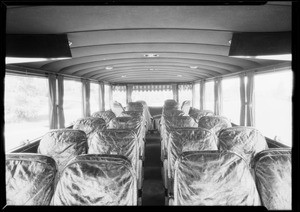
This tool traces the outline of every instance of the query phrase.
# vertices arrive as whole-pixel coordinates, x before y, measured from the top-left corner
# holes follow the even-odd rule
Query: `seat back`
[[[174,205],[196,205],[217,206],[232,205],[230,206],[245,205],[252,206],[261,204],[254,180],[244,159],[232,152],[224,151],[198,151],[196,152],[183,152],[175,164],[174,183]]]
[[[49,205],[54,192],[54,184],[55,176],[57,171],[55,162],[53,158],[43,155],[32,153],[11,153],[6,155],[6,168],[5,172],[6,178],[6,199],[7,205]]]
[[[190,116],[198,123],[200,118],[204,116],[212,116],[215,114],[212,111],[208,110],[201,110],[191,107],[189,111],[189,116]]]
[[[201,128],[191,127],[186,127],[182,128],[175,128],[171,129],[168,141],[168,174],[169,178],[173,178],[174,172],[173,172],[176,159],[185,151],[195,151],[214,150],[218,150],[217,145],[217,139],[216,135],[209,130]]]
[[[179,109],[179,105],[178,102],[172,99],[168,99],[164,101],[163,110],[163,111],[166,110],[175,109]]]
[[[73,127],[73,129],[80,130],[84,131],[86,134],[88,141],[90,137],[97,131],[106,129],[106,123],[104,119],[103,118],[93,117],[88,117],[86,118],[82,118],[77,120],[75,123]]]
[[[140,102],[131,102],[127,103],[126,111],[142,111],[143,113],[144,109],[143,104]]]
[[[57,167],[60,174],[61,171],[68,162],[74,157],[81,154],[86,154],[88,146],[86,134],[82,130],[66,129],[59,129],[57,130],[53,130],[45,134],[42,138],[39,145],[38,149],[38,153],[50,156],[56,161]]]
[[[152,121],[151,119],[152,117],[149,110],[147,103],[145,101],[139,100],[140,101],[136,101],[142,103],[144,111],[144,114],[146,122],[146,130],[150,130],[153,129]]]
[[[238,126],[234,127],[233,127],[225,129],[221,131],[218,137],[219,139],[219,149],[222,150],[228,150],[233,151],[243,156],[248,163],[250,165],[251,161],[257,153],[262,151],[269,148],[268,147],[268,146],[264,136],[256,129],[252,127]]]
[[[291,202],[292,198],[292,190],[291,181],[292,175],[291,171],[292,167],[291,162],[291,148],[279,148],[277,149],[271,149],[265,150],[257,154],[254,159],[254,169],[257,187],[259,193],[263,204],[268,210],[291,210],[292,208]]]
[[[182,104],[181,109],[185,114],[186,115],[188,115],[191,105],[191,101],[189,100],[185,100]]]
[[[112,105],[112,109],[111,109],[113,113],[117,116],[119,116],[124,110],[125,112],[125,110],[122,105],[122,104],[116,101],[114,101]]]
[[[198,127],[199,127],[211,130],[212,131],[218,136],[219,132],[224,129],[232,126],[231,123],[226,117],[214,115],[215,116],[204,116],[199,119],[198,123]]]
[[[96,132],[92,138],[89,144],[88,154],[97,154],[118,155],[122,155],[128,158],[132,162],[133,166],[137,168],[138,154],[138,138],[136,134],[133,130],[123,129],[106,129],[108,130],[100,131]]]
[[[105,111],[99,111],[92,114],[92,117],[96,117],[103,118],[105,121],[107,125],[112,119],[116,117],[115,113],[111,110],[107,110]]]
[[[130,162],[126,157],[118,155],[110,155],[89,154],[78,156],[68,163],[68,164],[63,171],[60,179],[57,185],[53,198],[53,204],[56,205],[137,205],[137,188],[136,177],[134,173],[133,168]]]

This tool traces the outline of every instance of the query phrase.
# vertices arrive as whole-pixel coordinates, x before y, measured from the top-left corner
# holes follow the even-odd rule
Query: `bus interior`
[[[193,205],[204,206],[262,206],[269,210],[292,210],[292,149],[293,145],[292,110],[293,87],[292,46],[292,8],[296,3],[292,1],[241,1],[213,4],[205,3],[192,4],[188,2],[182,4],[148,5],[88,4],[1,4],[4,20],[5,70],[3,77],[4,110],[3,143],[6,191],[3,205],[66,205],[97,206],[109,205],[156,206]]]

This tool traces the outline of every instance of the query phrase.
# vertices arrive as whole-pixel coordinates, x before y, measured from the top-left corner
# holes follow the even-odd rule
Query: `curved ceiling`
[[[291,4],[275,4],[269,3],[265,5],[250,6],[57,6],[7,7],[6,34],[67,34],[68,40],[72,42],[71,49],[72,59],[18,64],[23,67],[34,68],[39,70],[75,76],[113,83],[149,83],[172,82],[188,82],[270,65],[282,63],[282,61],[270,60],[241,59],[228,56],[233,32],[278,32],[291,31]],[[146,54],[155,54],[159,57],[145,57]]]

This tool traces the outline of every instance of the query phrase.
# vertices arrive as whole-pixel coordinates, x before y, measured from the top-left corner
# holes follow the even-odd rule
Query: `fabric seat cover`
[[[225,117],[221,116],[216,116],[217,115],[213,116],[204,116],[199,119],[198,123],[198,127],[199,127],[211,130],[212,131],[218,136],[219,132],[224,129],[231,127],[233,127],[232,126],[229,120]]]
[[[251,206],[260,205],[260,201],[254,180],[244,159],[232,152],[222,151],[198,151],[196,152],[183,152],[175,164],[174,185],[174,205],[194,205],[217,206],[223,206],[227,205],[236,206]]]
[[[289,148],[284,149],[278,148],[274,149],[265,150],[257,154],[254,160],[254,166],[257,188],[260,194],[262,200],[262,204],[269,210],[292,210],[292,188],[291,181],[292,175],[291,171],[292,167],[291,162],[291,149]]]
[[[53,130],[44,135],[40,142],[38,149],[38,153],[50,156],[56,161],[57,167],[60,174],[64,167],[72,158],[82,154],[86,154],[88,146],[86,134],[82,130],[66,129],[61,129],[57,130]]]
[[[228,150],[233,151],[239,154],[244,157],[246,161],[250,164],[252,159],[253,159],[256,154],[266,149],[268,149],[268,146],[264,136],[256,129],[252,127],[251,127],[235,126],[237,127],[233,127],[222,130],[219,135],[219,149],[222,150]]]
[[[107,125],[112,119],[116,117],[115,113],[111,110],[107,110],[105,111],[99,111],[92,114],[92,117],[96,117],[103,118],[105,121]]]
[[[56,165],[54,159],[48,156],[38,154],[34,153],[10,153],[6,155],[6,168],[5,172],[6,178],[6,201],[7,205],[49,205],[54,192],[54,184],[55,176],[57,172]]]
[[[137,205],[137,190],[136,177],[133,171],[133,168],[130,162],[126,157],[118,155],[110,155],[88,154],[78,156],[71,161],[69,163],[64,170],[56,188],[53,199],[53,204],[56,205]]]

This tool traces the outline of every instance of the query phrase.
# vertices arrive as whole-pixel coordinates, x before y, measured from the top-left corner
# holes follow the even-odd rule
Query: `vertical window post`
[[[200,110],[204,110],[204,104],[205,98],[204,97],[205,89],[204,82],[205,84],[204,80],[201,80],[200,83]]]
[[[64,97],[64,81],[63,76],[59,76],[57,77],[58,81],[58,121],[59,127],[60,129],[65,127],[65,121],[63,105]]]
[[[105,110],[104,97],[104,83],[99,82],[99,111],[103,111]]]
[[[245,82],[245,75],[243,72],[240,76],[240,99],[241,103],[240,118],[240,125],[242,126],[246,126],[246,96],[245,85],[246,87]]]
[[[83,113],[82,113],[84,117],[89,117],[90,115],[90,82],[88,80],[84,79],[82,79],[82,107]]]
[[[178,94],[178,85],[176,84],[172,84],[173,98],[177,103],[179,101]]]
[[[216,115],[221,115],[222,113],[222,85],[221,87],[222,80],[221,78],[217,78],[215,79],[214,90],[215,106],[215,107],[214,111]]]
[[[133,85],[131,84],[127,84],[126,87],[126,98],[127,96],[126,101],[127,105],[129,102],[132,102],[132,97]]]
[[[58,122],[57,105],[56,100],[57,102],[56,91],[56,76],[53,74],[49,74],[48,76],[49,94],[49,118],[50,124],[49,122],[50,129],[57,129]]]
[[[249,72],[247,74],[248,81],[247,82],[247,90],[246,88],[247,100],[246,108],[247,114],[247,126],[255,126],[254,119],[255,110],[253,102],[254,100],[254,76],[255,72],[253,71]]]

